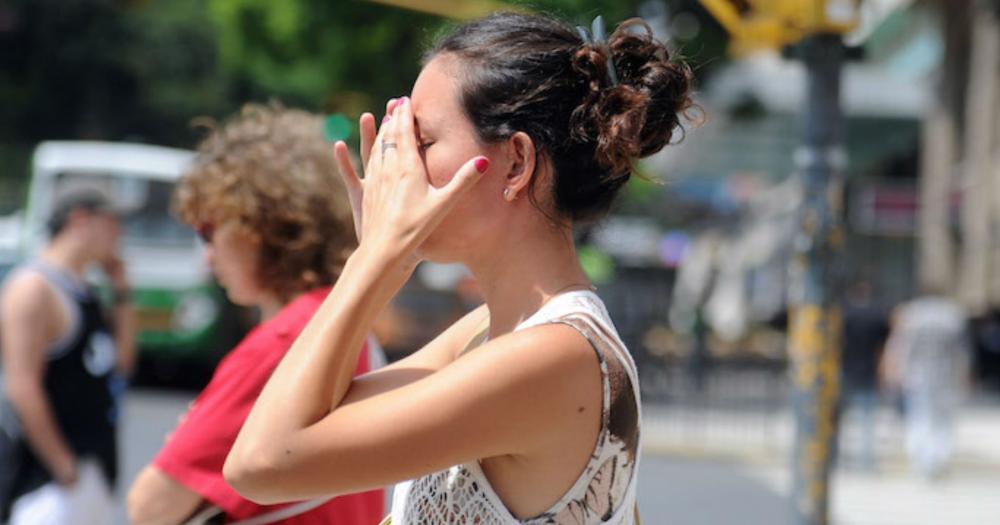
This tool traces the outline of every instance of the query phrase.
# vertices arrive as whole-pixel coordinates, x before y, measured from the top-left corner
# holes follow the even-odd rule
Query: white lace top
[[[589,291],[574,291],[555,296],[537,312],[514,329],[518,330],[547,323],[564,323],[576,329],[589,340],[599,359],[603,381],[602,425],[591,459],[573,486],[553,505],[540,515],[524,520],[516,519],[502,502],[490,484],[477,460],[397,485],[394,491],[391,518],[391,525],[433,525],[456,524],[497,525],[585,525],[600,524],[633,525],[639,455],[640,399],[635,364],[618,335],[602,302],[597,295]]]

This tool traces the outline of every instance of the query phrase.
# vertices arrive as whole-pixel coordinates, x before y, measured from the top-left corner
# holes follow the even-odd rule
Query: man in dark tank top
[[[123,264],[116,254],[121,230],[118,214],[107,197],[95,190],[78,190],[57,201],[47,225],[52,239],[38,257],[12,272],[0,292],[0,353],[2,357],[3,392],[0,396],[0,488],[0,523],[8,516],[11,524],[106,524],[112,521],[113,503],[112,492],[117,473],[117,399],[123,384],[121,379],[134,362],[134,314],[129,303],[129,291]],[[113,289],[113,315],[107,316],[93,291],[83,278],[84,272],[93,265],[100,265]]]

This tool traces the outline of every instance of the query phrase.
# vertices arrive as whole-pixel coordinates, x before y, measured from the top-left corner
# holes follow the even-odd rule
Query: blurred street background
[[[824,154],[829,170],[822,182],[833,256],[820,282],[825,309],[838,312],[824,336],[836,366],[818,391],[830,393],[832,447],[823,447],[819,464],[829,464],[829,523],[840,525],[1000,525],[1000,0],[595,0],[484,1],[173,0],[5,0],[0,8],[0,276],[38,249],[51,192],[76,180],[99,181],[129,205],[124,246],[140,324],[140,366],[127,395],[122,441],[125,487],[148,462],[218,362],[257,315],[230,305],[202,265],[197,237],[169,214],[169,192],[202,134],[193,124],[226,117],[246,103],[274,101],[327,114],[326,136],[356,144],[356,117],[407,91],[419,71],[420,53],[442,27],[504,7],[550,12],[583,25],[600,13],[611,24],[639,15],[690,64],[697,78],[701,125],[688,127],[683,141],[642,162],[610,218],[577,231],[581,260],[638,363],[645,406],[639,499],[644,523],[655,525],[797,525],[798,446],[808,441],[803,405],[803,373],[810,366],[794,336],[802,257],[818,241],[804,227],[814,200],[805,117],[811,104],[808,38],[833,33],[842,59],[836,139]],[[959,306],[965,318],[954,361],[968,363],[946,418],[952,453],[946,462],[925,469],[913,449],[913,418],[923,410],[905,395],[903,358],[917,317],[912,305],[930,296]],[[375,332],[390,361],[412,352],[480,301],[475,284],[461,266],[423,264],[380,320]],[[165,148],[105,151],[108,142],[151,145]]]

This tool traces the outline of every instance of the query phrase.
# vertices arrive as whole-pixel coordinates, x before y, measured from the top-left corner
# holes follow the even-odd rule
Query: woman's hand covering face
[[[360,246],[378,251],[391,258],[417,259],[416,250],[440,222],[459,198],[476,183],[488,167],[489,161],[481,155],[470,159],[459,168],[452,179],[440,188],[431,184],[420,152],[411,103],[407,97],[388,101],[386,116],[376,134],[374,116],[366,112],[360,119],[362,164],[365,178],[359,177],[350,161],[346,144],[339,142],[335,145],[335,153],[341,175],[348,190]]]

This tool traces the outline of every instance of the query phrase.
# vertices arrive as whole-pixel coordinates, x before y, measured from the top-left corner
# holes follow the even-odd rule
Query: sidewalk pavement
[[[948,476],[929,482],[905,470],[883,471],[871,473],[840,469],[833,473],[830,497],[830,522],[834,525],[994,525],[1000,523],[1000,476],[989,472],[955,469]],[[791,485],[790,469],[777,466],[747,465],[743,467],[744,475],[760,482],[778,494],[789,494]],[[782,525],[773,521],[770,525]]]
[[[751,409],[743,410],[654,405],[644,407],[643,436],[645,453],[689,457],[714,457],[731,458],[758,463],[787,463],[794,438],[793,415],[788,408],[771,410]],[[954,468],[958,470],[986,471],[1000,475],[1000,405],[978,403],[964,407],[957,417]],[[903,470],[907,468],[902,419],[887,406],[881,406],[876,414],[875,433],[875,450],[880,470]],[[848,412],[842,422],[840,441],[841,455],[846,458],[855,457],[860,447],[861,431],[852,413]]]
[[[957,453],[948,475],[929,482],[910,470],[904,454],[902,421],[886,406],[878,412],[876,431],[878,466],[874,472],[851,467],[849,459],[857,454],[860,432],[849,415],[842,426],[841,445],[842,462],[833,473],[830,496],[831,523],[835,525],[992,525],[1000,523],[1000,406],[972,405],[963,410],[957,422]],[[756,519],[766,513],[751,510],[742,524],[792,525],[790,513],[775,519],[776,497],[786,498],[791,491],[790,453],[793,437],[792,415],[789,410],[717,410],[656,406],[647,406],[644,415],[644,463],[680,458],[692,465],[725,464],[733,480],[742,479],[745,493],[761,508],[770,510],[769,518]],[[661,486],[645,487],[645,496],[655,493],[672,494],[679,490],[716,495],[718,482],[691,488],[685,481],[683,487]],[[714,523],[698,513],[690,523]]]

